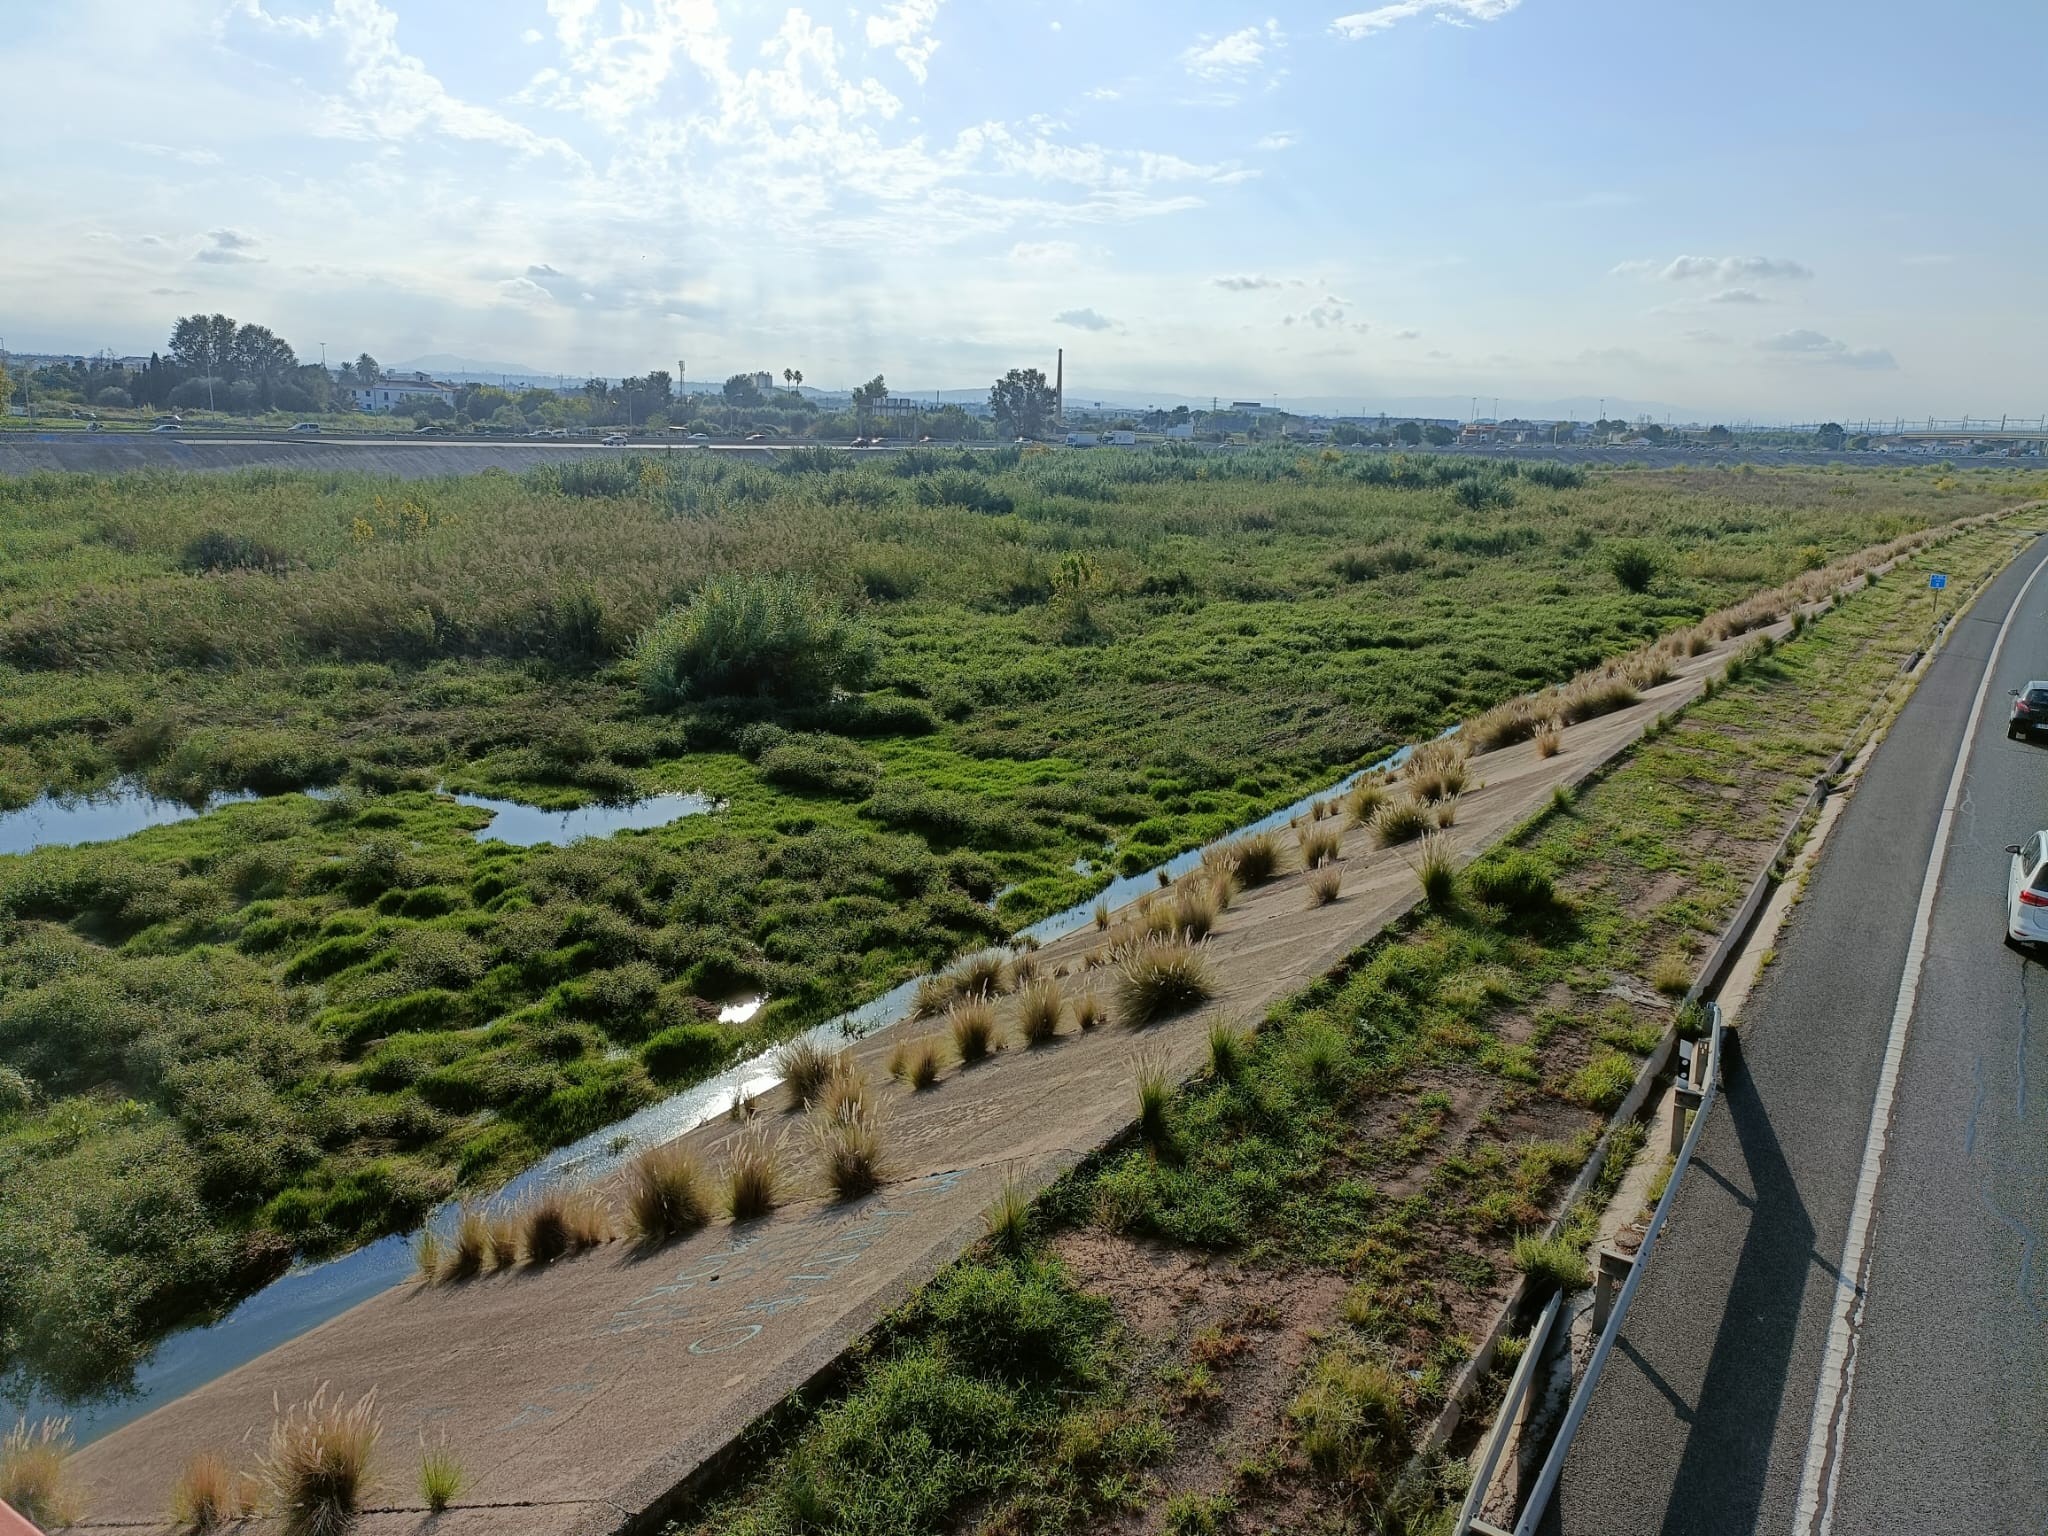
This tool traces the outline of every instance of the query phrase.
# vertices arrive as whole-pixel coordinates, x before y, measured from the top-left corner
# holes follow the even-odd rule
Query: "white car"
[[[628,441],[626,434],[614,432],[606,435],[602,440],[602,445],[609,446],[625,446]]]
[[[2011,942],[2023,944],[2048,943],[2048,830],[2035,833],[2024,845],[2006,845],[2011,856],[2006,900],[2008,937]]]

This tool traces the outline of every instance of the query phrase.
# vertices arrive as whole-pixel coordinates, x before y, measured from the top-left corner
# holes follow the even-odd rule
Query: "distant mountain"
[[[1106,386],[1096,389],[1068,387],[1067,409],[1093,410],[1099,401],[1103,410],[1171,409],[1180,405],[1206,410],[1214,400],[1226,409],[1233,399],[1257,399],[1261,404],[1304,415],[1465,420],[1473,415],[1473,398],[1469,395],[1439,397],[1294,395],[1198,396]],[[1704,422],[1714,419],[1694,409],[1669,403],[1616,398],[1519,399],[1502,396],[1498,401],[1499,418],[1595,420],[1604,408],[1608,419],[1633,421],[1644,415],[1657,422]],[[1492,418],[1496,409],[1493,397],[1481,397],[1477,403],[1481,418]]]
[[[438,379],[459,382],[497,382],[504,377],[519,380],[553,380],[557,375],[524,364],[465,358],[449,354],[433,354],[402,362],[386,364],[387,370],[393,373],[425,372]]]

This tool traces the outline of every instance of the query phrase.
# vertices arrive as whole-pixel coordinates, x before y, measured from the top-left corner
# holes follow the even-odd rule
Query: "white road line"
[[[1855,1372],[1855,1350],[1865,1294],[1863,1286],[1875,1206],[1912,1014],[1915,1009],[1939,879],[1982,713],[2006,639],[2031,587],[2048,565],[2045,557],[2028,577],[2006,615],[1987,661],[1958,749],[1924,875],[1862,1157],[1851,1216],[1836,1277],[1836,1295],[1802,1472],[1794,1529],[1797,1536],[1830,1536]]]

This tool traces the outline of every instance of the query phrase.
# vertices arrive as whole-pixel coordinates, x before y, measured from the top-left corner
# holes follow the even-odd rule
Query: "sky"
[[[1343,0],[1263,6],[1205,0],[871,0],[777,4],[668,0],[16,0],[0,50],[10,84],[0,194],[0,333],[13,350],[149,352],[180,313],[221,311],[277,329],[306,359],[458,357],[583,377],[676,367],[694,384],[761,368],[840,388],[883,373],[897,389],[968,388],[1065,351],[1070,394],[1328,400],[1366,412],[1478,396],[1479,414],[1565,399],[1667,403],[1714,417],[1803,420],[2048,412],[2039,269],[2048,219],[2030,185],[2048,140],[2037,89],[2048,11],[2038,0],[1714,0]]]

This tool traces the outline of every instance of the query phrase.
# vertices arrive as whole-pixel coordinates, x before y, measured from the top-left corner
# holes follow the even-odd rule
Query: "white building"
[[[1194,428],[1191,422],[1166,426],[1164,433],[1164,437],[1169,440],[1192,440],[1194,436]]]
[[[356,409],[365,412],[385,412],[402,408],[409,401],[438,400],[453,408],[457,394],[453,387],[434,382],[422,373],[409,380],[386,377],[371,384],[354,384],[349,387],[349,394]]]

